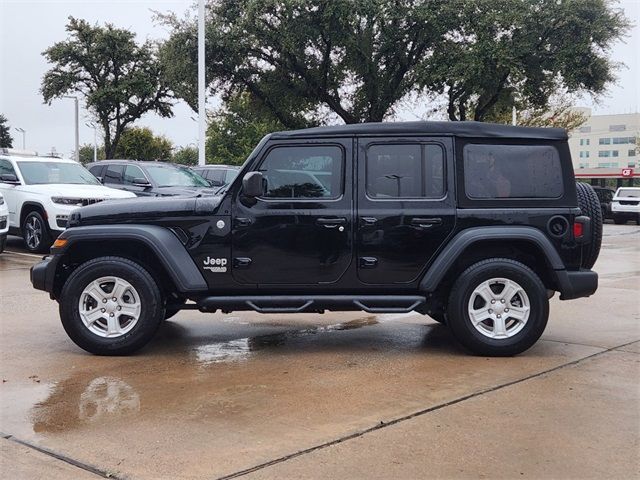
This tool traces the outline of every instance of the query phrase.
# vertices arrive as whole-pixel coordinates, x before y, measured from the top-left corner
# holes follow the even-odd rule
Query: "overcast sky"
[[[168,34],[167,29],[154,24],[152,9],[160,12],[173,11],[181,14],[193,6],[194,0],[80,0],[70,1],[48,0],[0,0],[0,111],[9,119],[15,148],[21,148],[22,137],[14,128],[19,127],[26,129],[26,149],[48,152],[52,147],[69,157],[74,147],[73,112],[73,100],[66,99],[54,100],[51,106],[43,104],[39,89],[42,76],[49,67],[41,53],[54,43],[66,39],[65,27],[68,15],[100,23],[109,22],[136,32],[138,41],[165,38]],[[640,0],[622,0],[618,3],[635,25],[628,38],[613,47],[612,56],[615,61],[626,63],[626,67],[618,72],[619,80],[597,106],[589,98],[584,99],[579,106],[591,106],[596,114],[639,112],[640,102]],[[175,105],[173,118],[162,119],[150,113],[136,123],[150,127],[157,133],[165,135],[177,145],[197,144],[197,125],[193,111],[181,101]],[[80,143],[93,143],[93,130],[84,124],[91,119],[85,110],[81,109]],[[416,118],[416,112],[404,110],[397,114],[399,120]],[[215,99],[210,99],[213,105],[217,103]]]

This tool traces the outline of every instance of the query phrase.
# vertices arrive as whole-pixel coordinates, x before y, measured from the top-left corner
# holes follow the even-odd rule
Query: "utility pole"
[[[26,130],[20,127],[16,127],[16,130],[22,134],[22,149],[25,150],[26,148]]]
[[[198,165],[205,165],[205,146],[206,124],[206,110],[205,89],[206,85],[205,80],[205,0],[199,0],[198,21],[198,125],[199,129],[198,144]]]
[[[79,162],[79,101],[77,96],[62,96],[65,98],[73,99],[75,104],[75,149],[74,158],[76,162]]]
[[[93,129],[94,134],[93,149],[93,161],[96,162],[97,160],[97,129],[95,124],[93,123],[86,123],[86,127],[87,126]]]

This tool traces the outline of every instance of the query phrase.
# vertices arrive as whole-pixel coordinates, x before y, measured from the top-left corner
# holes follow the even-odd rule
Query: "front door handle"
[[[410,222],[411,225],[417,226],[421,228],[430,228],[436,225],[442,225],[442,218],[435,217],[433,218],[413,218]]]
[[[347,218],[318,218],[316,222],[317,224],[326,228],[335,228],[340,226],[344,226],[347,222]]]
[[[252,222],[250,218],[236,218],[235,221],[235,225],[237,228],[241,228],[250,226]]]

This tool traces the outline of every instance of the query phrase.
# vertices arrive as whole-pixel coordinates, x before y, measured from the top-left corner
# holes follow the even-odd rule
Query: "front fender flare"
[[[207,283],[185,247],[174,233],[167,228],[155,225],[109,225],[107,226],[83,226],[67,229],[60,235],[59,239],[66,239],[67,243],[61,248],[52,248],[52,255],[64,254],[76,244],[82,242],[99,241],[106,242],[117,240],[137,241],[142,243],[156,255],[169,276],[175,284],[179,292],[187,293],[194,292],[200,292],[208,290]],[[99,254],[99,245],[95,253]]]

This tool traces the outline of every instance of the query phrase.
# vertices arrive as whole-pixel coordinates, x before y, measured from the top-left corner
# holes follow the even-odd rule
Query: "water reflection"
[[[341,323],[298,330],[288,331],[280,333],[263,335],[212,343],[199,346],[194,349],[195,355],[198,362],[204,365],[217,363],[247,360],[252,354],[262,349],[269,347],[281,346],[289,339],[328,332],[355,329],[378,324],[376,317],[372,316]]]
[[[91,423],[109,416],[117,417],[140,411],[140,397],[135,389],[121,379],[109,376],[95,377],[87,383],[78,381],[72,378],[58,383],[53,386],[50,396],[46,400],[35,405],[32,412],[32,424],[35,432],[59,432]]]

